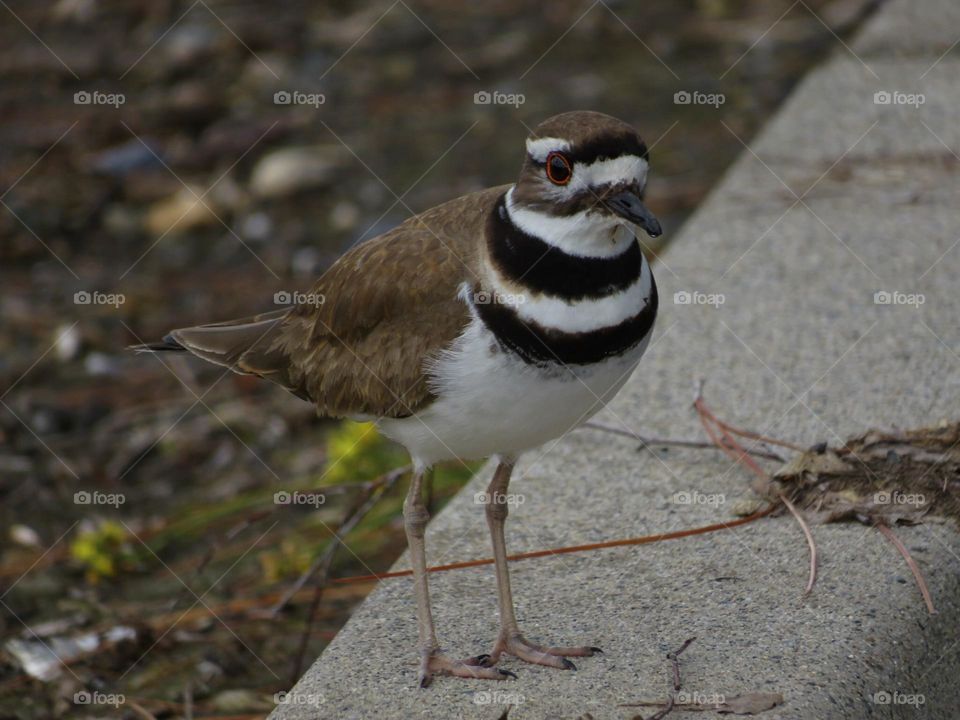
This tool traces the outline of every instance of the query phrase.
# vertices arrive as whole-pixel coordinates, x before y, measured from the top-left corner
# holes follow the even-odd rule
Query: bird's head
[[[649,158],[646,146],[632,126],[608,115],[587,111],[574,111],[554,116],[539,124],[526,141],[526,155],[520,176],[511,194],[511,208],[523,214],[530,223],[539,220],[555,228],[564,228],[565,234],[580,234],[587,243],[596,237],[614,234],[625,222],[655,238],[662,233],[660,223],[644,204]]]

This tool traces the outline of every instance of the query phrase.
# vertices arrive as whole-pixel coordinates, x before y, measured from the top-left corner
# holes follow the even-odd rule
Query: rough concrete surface
[[[946,53],[960,32],[953,0],[896,0],[883,5],[850,44],[809,75],[691,219],[655,270],[663,301],[656,336],[638,371],[598,421],[665,436],[703,437],[691,403],[695,378],[706,378],[706,396],[716,411],[732,422],[800,443],[840,442],[871,427],[914,427],[960,416],[960,250],[959,159],[960,52]],[[428,691],[416,688],[416,630],[410,578],[382,581],[272,717],[281,720],[305,718],[499,718],[510,705],[509,718],[629,718],[654,712],[620,704],[665,698],[672,683],[665,653],[693,635],[698,639],[682,657],[684,690],[704,696],[781,692],[786,702],[759,718],[954,718],[960,716],[956,679],[960,662],[960,539],[953,525],[935,521],[896,530],[922,569],[940,614],[928,616],[909,570],[891,544],[874,529],[853,523],[813,527],[820,554],[819,580],[811,597],[801,598],[809,562],[803,535],[791,518],[780,517],[721,532],[654,544],[514,562],[511,568],[521,627],[529,638],[551,644],[596,644],[606,654],[578,660],[579,671],[566,672],[503,660],[520,678],[500,683],[438,678]],[[583,428],[525,457],[511,489],[525,498],[513,509],[506,529],[511,553],[671,531],[732,519],[737,501],[750,498],[748,474],[711,450],[638,451],[634,441]],[[457,656],[485,652],[497,633],[496,588],[491,566],[432,575],[434,612],[442,644]],[[490,556],[482,508],[473,499],[489,479],[488,467],[431,523],[427,537],[430,564]],[[877,91],[924,94],[923,105],[875,104]],[[923,294],[923,305],[874,303],[877,291]],[[722,293],[723,305],[674,303],[677,292]],[[675,502],[675,492],[701,493],[692,505]]]

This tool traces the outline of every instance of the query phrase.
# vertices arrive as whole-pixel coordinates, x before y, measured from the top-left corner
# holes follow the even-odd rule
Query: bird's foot
[[[506,653],[527,662],[561,669],[576,670],[576,666],[566,657],[585,657],[603,653],[600,648],[591,646],[567,647],[544,647],[528,641],[519,633],[499,637],[492,652],[487,655],[481,655],[466,661],[482,667],[493,667],[499,660],[502,654]]]
[[[518,677],[512,672],[472,662],[474,658],[463,661],[453,659],[449,657],[439,649],[422,650],[419,678],[419,684],[421,688],[428,687],[435,675],[449,675],[462,678],[503,680]]]

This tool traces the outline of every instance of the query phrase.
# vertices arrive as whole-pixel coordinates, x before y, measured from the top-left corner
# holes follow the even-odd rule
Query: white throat
[[[619,255],[627,249],[628,243],[635,241],[635,234],[632,228],[622,221],[595,213],[583,211],[574,215],[564,217],[551,215],[517,205],[513,198],[514,186],[506,193],[505,204],[509,219],[521,230],[570,255],[585,257],[611,257]]]

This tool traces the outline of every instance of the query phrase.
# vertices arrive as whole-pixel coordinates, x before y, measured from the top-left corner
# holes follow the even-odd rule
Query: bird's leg
[[[498,661],[502,653],[513,655],[527,662],[565,669],[576,669],[573,663],[563,656],[591,656],[602,651],[595,647],[544,647],[527,641],[520,631],[516,619],[510,584],[504,529],[505,521],[508,515],[507,490],[513,467],[513,462],[501,461],[487,489],[485,511],[492,540],[498,588],[499,611],[501,628],[498,638],[491,653],[473,660],[484,666],[492,666]]]
[[[435,674],[443,674],[469,678],[504,679],[516,675],[491,667],[483,667],[447,657],[438,646],[431,610],[426,568],[425,545],[425,529],[429,516],[422,498],[422,482],[425,468],[416,467],[403,508],[404,524],[410,552],[413,571],[420,653],[421,655],[419,681],[421,687],[428,686]]]

